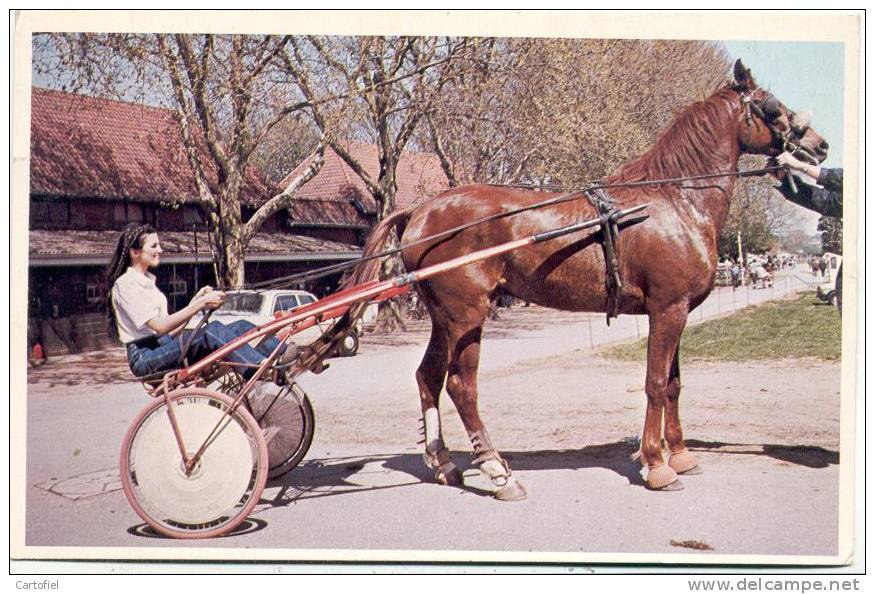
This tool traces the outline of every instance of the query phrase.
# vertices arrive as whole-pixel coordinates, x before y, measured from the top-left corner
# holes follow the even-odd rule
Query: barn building
[[[29,348],[38,340],[48,355],[90,350],[110,344],[105,331],[104,301],[107,289],[102,274],[114,250],[118,231],[131,221],[151,223],[160,231],[164,253],[157,274],[159,287],[167,294],[171,311],[186,304],[201,285],[215,283],[206,216],[198,202],[197,193],[172,111],[150,106],[43,89],[32,88],[29,236],[28,321]],[[362,181],[333,151],[327,150],[323,169],[299,191],[293,207],[275,214],[261,228],[248,247],[244,266],[247,283],[267,280],[358,257],[360,249],[376,219],[376,203]],[[407,205],[448,187],[435,155],[407,153],[399,165],[398,205]],[[280,191],[253,168],[247,171],[243,195],[243,214],[246,219],[265,201]],[[378,170],[376,146],[349,142],[349,150],[374,177]],[[332,290],[338,278],[329,278],[304,287],[320,295]],[[289,174],[288,180],[309,163],[309,158]]]

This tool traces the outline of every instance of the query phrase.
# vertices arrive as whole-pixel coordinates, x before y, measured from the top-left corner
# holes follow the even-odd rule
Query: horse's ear
[[[749,89],[754,89],[756,86],[750,72],[750,70],[745,67],[741,59],[737,59],[734,65],[733,72],[733,86]]]

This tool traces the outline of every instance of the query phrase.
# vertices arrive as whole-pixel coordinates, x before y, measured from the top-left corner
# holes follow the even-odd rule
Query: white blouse
[[[112,289],[112,301],[114,306],[119,338],[125,344],[141,338],[157,335],[155,331],[147,325],[148,320],[158,317],[164,317],[168,315],[168,302],[166,296],[157,288],[154,275],[150,273],[142,274],[130,266],[125,273],[117,279]]]

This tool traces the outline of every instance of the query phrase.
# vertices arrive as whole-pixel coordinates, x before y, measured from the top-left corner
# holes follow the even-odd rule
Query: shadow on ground
[[[361,457],[325,458],[308,461],[286,475],[268,483],[268,487],[281,487],[279,493],[271,500],[262,500],[266,504],[281,507],[306,499],[340,495],[348,493],[398,488],[417,484],[434,482],[432,472],[427,469],[420,454],[398,454]],[[513,469],[519,471],[556,470],[577,470],[591,468],[607,469],[626,479],[631,485],[644,486],[639,464],[629,458],[636,448],[628,439],[612,443],[588,446],[580,449],[521,451],[502,451]],[[822,469],[839,463],[839,453],[816,446],[792,446],[772,444],[748,444],[690,440],[686,444],[691,451],[720,456],[766,456],[779,461],[815,469]],[[361,484],[361,473],[369,466],[375,464],[372,474],[394,471],[409,475],[410,480],[399,481],[396,477],[386,481],[383,485]],[[470,466],[470,452],[453,451],[453,458],[463,473],[477,470]],[[465,484],[463,490],[482,495],[488,492]]]

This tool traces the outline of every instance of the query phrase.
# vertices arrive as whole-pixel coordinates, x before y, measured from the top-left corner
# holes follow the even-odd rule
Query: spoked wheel
[[[288,472],[299,464],[306,454],[312,442],[315,425],[315,419],[312,406],[306,393],[296,384],[287,387],[258,390],[247,396],[252,414],[264,432],[268,454],[269,478],[276,478]]]
[[[247,517],[258,502],[267,480],[268,458],[266,444],[260,428],[245,407],[239,405],[233,413],[226,414],[234,402],[228,395],[200,388],[182,388],[171,393],[169,409],[163,397],[156,399],[137,416],[125,436],[120,459],[120,475],[126,497],[137,514],[158,532],[175,538],[206,538],[230,532]],[[191,470],[187,472],[180,447],[191,457],[207,443],[202,456]],[[175,418],[176,433],[171,418]]]

